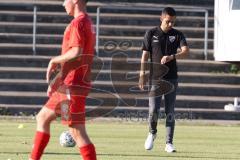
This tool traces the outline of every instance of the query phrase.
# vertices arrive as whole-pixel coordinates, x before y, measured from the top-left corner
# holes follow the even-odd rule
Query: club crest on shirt
[[[169,36],[169,40],[172,44],[174,42],[176,38],[174,37],[176,36]]]

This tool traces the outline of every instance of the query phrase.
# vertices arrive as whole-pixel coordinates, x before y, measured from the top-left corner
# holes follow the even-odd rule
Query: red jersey
[[[64,84],[68,86],[76,86],[74,85],[80,86],[85,88],[86,87],[90,89],[91,85],[91,76],[90,78],[91,71],[91,67],[93,60],[94,54],[95,38],[95,34],[90,17],[86,13],[82,13],[82,14],[72,20],[65,30],[64,35],[62,46],[62,51],[61,55],[66,53],[73,47],[78,47],[82,48],[82,53],[79,58],[74,59],[69,61],[62,64],[62,71],[63,75],[62,76]]]

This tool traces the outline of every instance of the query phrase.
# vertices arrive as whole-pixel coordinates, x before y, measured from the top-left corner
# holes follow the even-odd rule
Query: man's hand
[[[163,56],[161,60],[161,64],[165,64],[174,59],[174,56],[172,55],[170,56]]]
[[[146,85],[146,76],[143,72],[141,75],[140,73],[139,82],[139,86],[140,90],[144,90],[144,85]]]
[[[53,91],[52,87],[50,86],[48,86],[47,95],[49,97],[52,95]]]
[[[48,84],[49,82],[51,73],[54,72],[57,67],[57,64],[53,63],[52,60],[51,60],[48,65],[47,71],[46,74],[46,80]]]

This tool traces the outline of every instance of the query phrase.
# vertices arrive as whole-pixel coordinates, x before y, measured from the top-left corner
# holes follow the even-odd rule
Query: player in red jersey
[[[85,103],[86,97],[91,88],[90,77],[91,69],[91,65],[93,61],[95,40],[95,34],[92,27],[92,23],[86,11],[87,0],[65,0],[63,4],[68,15],[75,17],[68,26],[65,31],[62,46],[62,51],[61,55],[52,58],[48,66],[46,77],[48,83],[53,72],[60,68],[60,71],[53,82],[50,83],[47,93],[49,97],[49,99],[42,109],[41,109],[36,118],[37,120],[37,128],[33,148],[29,160],[40,160],[44,150],[48,143],[50,138],[50,126],[51,122],[61,115],[63,123],[68,125],[71,134],[80,150],[80,153],[84,160],[96,160],[96,153],[95,148],[88,136],[85,127]]]

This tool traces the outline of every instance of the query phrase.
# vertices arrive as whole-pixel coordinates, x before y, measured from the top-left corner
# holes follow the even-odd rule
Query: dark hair
[[[171,7],[167,7],[162,10],[162,14],[166,14],[170,16],[176,16],[176,11]]]

